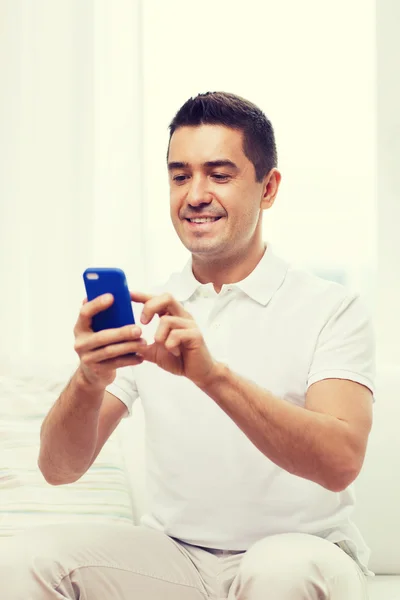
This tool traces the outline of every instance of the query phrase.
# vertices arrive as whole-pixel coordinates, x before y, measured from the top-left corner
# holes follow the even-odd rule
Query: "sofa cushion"
[[[115,433],[110,437],[94,463],[85,475],[77,482],[61,486],[51,486],[45,480],[37,466],[40,427],[43,419],[65,385],[72,371],[66,376],[51,370],[46,371],[33,368],[28,372],[25,366],[21,363],[20,374],[14,364],[12,370],[0,361],[0,536],[10,536],[27,527],[71,521],[84,523],[95,522],[124,522],[130,524],[134,523],[130,488],[126,473],[123,455],[118,437]]]
[[[400,576],[377,576],[375,577],[369,577],[367,582],[368,588],[368,600],[400,600]]]
[[[400,487],[397,482],[400,465],[400,437],[399,433],[400,413],[400,404],[398,398],[398,392],[400,388],[400,368],[382,368],[378,369],[376,400],[374,407],[374,421],[362,470],[355,484],[357,502],[354,516],[354,520],[371,549],[370,568],[377,574],[400,575]]]

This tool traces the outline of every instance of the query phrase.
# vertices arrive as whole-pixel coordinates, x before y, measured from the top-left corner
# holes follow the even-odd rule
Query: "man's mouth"
[[[194,218],[187,218],[186,220],[191,223],[201,224],[202,223],[214,222],[220,219],[222,217],[207,217],[203,218],[201,217],[198,217]]]

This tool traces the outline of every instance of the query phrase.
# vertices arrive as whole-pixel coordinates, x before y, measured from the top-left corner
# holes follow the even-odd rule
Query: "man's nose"
[[[212,200],[212,195],[208,192],[204,181],[197,180],[193,179],[189,188],[186,199],[188,204],[195,207],[199,206],[202,204],[209,204]]]

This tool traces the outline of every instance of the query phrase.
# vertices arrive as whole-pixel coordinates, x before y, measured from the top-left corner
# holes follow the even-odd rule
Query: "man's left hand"
[[[145,361],[153,362],[163,369],[173,374],[187,377],[197,385],[203,386],[212,379],[217,363],[212,357],[206,345],[203,337],[194,319],[171,294],[153,296],[137,292],[131,292],[131,299],[135,302],[143,303],[143,309],[141,317],[141,324],[148,324],[156,314],[161,318],[154,338],[154,343],[141,347],[140,352]]]

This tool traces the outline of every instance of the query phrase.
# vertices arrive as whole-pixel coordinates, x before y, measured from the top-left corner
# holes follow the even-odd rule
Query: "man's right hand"
[[[141,337],[142,331],[138,325],[130,325],[114,329],[109,329],[94,333],[91,326],[93,316],[112,305],[114,300],[112,294],[104,294],[91,301],[84,300],[74,330],[75,341],[74,348],[80,359],[80,365],[79,370],[85,382],[98,389],[104,389],[116,378],[116,369],[125,366],[142,364],[143,358],[139,355],[134,357],[132,353],[138,352],[147,343]]]

